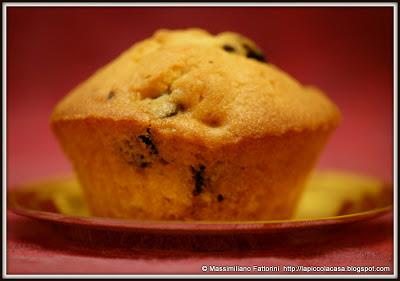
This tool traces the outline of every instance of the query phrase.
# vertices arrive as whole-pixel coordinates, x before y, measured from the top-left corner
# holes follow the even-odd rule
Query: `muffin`
[[[51,125],[64,151],[71,161],[84,191],[91,213],[96,216],[142,220],[197,220],[220,221],[287,219],[291,217],[305,182],[329,136],[340,120],[340,113],[334,104],[318,89],[303,85],[267,61],[261,50],[251,40],[233,32],[225,32],[214,36],[201,29],[159,30],[150,38],[136,44],[71,91],[55,108],[51,118]]]

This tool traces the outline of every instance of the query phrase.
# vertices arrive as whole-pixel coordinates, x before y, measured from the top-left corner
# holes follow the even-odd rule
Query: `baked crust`
[[[134,120],[144,124],[150,124],[158,130],[172,130],[178,134],[216,144],[222,144],[236,142],[242,138],[266,135],[280,135],[290,131],[314,130],[321,127],[328,129],[336,126],[340,118],[339,110],[318,88],[304,86],[272,64],[261,62],[251,58],[247,58],[240,47],[244,45],[260,52],[253,42],[235,33],[225,33],[213,36],[202,30],[196,29],[178,31],[159,31],[151,38],[134,45],[115,60],[101,69],[66,96],[53,112],[52,121],[94,118],[116,120]],[[226,52],[223,46],[232,46],[236,52]]]
[[[152,220],[216,220],[220,221],[286,219],[291,216],[302,190],[304,183],[328,137],[340,119],[340,113],[334,104],[318,89],[304,86],[271,64],[264,62],[265,57],[252,41],[234,33],[224,33],[214,36],[198,29],[175,31],[160,30],[151,38],[136,44],[72,91],[55,108],[51,120],[52,127],[66,153],[70,159],[83,187],[92,213],[98,216]]]

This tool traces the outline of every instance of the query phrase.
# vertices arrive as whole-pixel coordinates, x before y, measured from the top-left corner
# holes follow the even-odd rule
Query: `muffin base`
[[[222,221],[286,219],[291,217],[297,203],[306,179],[330,133],[330,129],[306,130],[299,132],[289,132],[279,136],[267,136],[242,139],[238,142],[215,147],[208,146],[204,143],[175,134],[168,134],[156,127],[148,126],[129,120],[119,120],[87,118],[74,120],[61,120],[53,123],[53,129],[59,138],[64,150],[71,160],[82,186],[91,211],[94,216],[143,220],[193,220]]]

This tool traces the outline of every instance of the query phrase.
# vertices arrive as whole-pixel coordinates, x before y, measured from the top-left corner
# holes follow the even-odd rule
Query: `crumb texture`
[[[333,127],[339,122],[339,112],[333,103],[319,90],[313,87],[304,86],[272,64],[266,62],[265,54],[251,40],[233,32],[226,32],[214,36],[201,29],[176,30],[159,30],[152,37],[134,45],[73,90],[55,109],[52,116],[53,122],[62,119],[102,118],[116,120],[133,120],[145,123],[151,123],[156,127],[171,128],[194,138],[203,137],[215,143],[224,143],[237,140],[243,137],[267,134],[272,135],[280,135],[290,131],[300,131],[304,129],[315,129],[321,126]]]

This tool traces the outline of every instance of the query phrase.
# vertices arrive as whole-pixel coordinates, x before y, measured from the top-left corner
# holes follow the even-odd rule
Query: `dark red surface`
[[[317,229],[300,229],[296,231],[261,234],[260,233],[230,236],[226,234],[219,236],[211,235],[169,235],[161,231],[158,235],[142,233],[121,235],[110,232],[102,232],[86,231],[80,228],[74,229],[46,224],[9,214],[9,235],[13,237],[8,244],[8,272],[17,273],[91,273],[104,274],[108,273],[139,274],[202,274],[201,265],[240,265],[244,266],[263,265],[281,266],[280,272],[274,274],[290,274],[283,271],[283,266],[391,266],[392,270],[393,258],[392,251],[393,245],[391,215],[383,217],[363,223],[349,224],[336,227]],[[375,275],[383,272],[374,272]]]
[[[181,28],[195,26],[205,28],[212,32],[230,30],[242,33],[253,39],[264,49],[270,61],[288,72],[302,82],[319,86],[339,105],[343,114],[343,122],[332,138],[321,158],[319,167],[338,168],[361,172],[390,181],[392,177],[393,53],[392,8],[7,8],[7,32],[8,182],[10,186],[28,181],[65,173],[71,169],[48,127],[48,118],[56,102],[78,83],[136,41],[147,37],[158,28]],[[235,258],[221,254],[200,256],[190,252],[182,259],[169,252],[160,258],[145,252],[117,254],[111,248],[91,249],[58,237],[51,229],[29,220],[8,215],[8,272],[68,273],[143,272],[151,273],[164,272],[200,273],[199,266],[204,263],[243,264],[319,264],[392,265],[391,216],[367,223],[360,229],[355,226],[344,235],[334,236],[316,246],[284,247],[254,255],[245,251]]]

